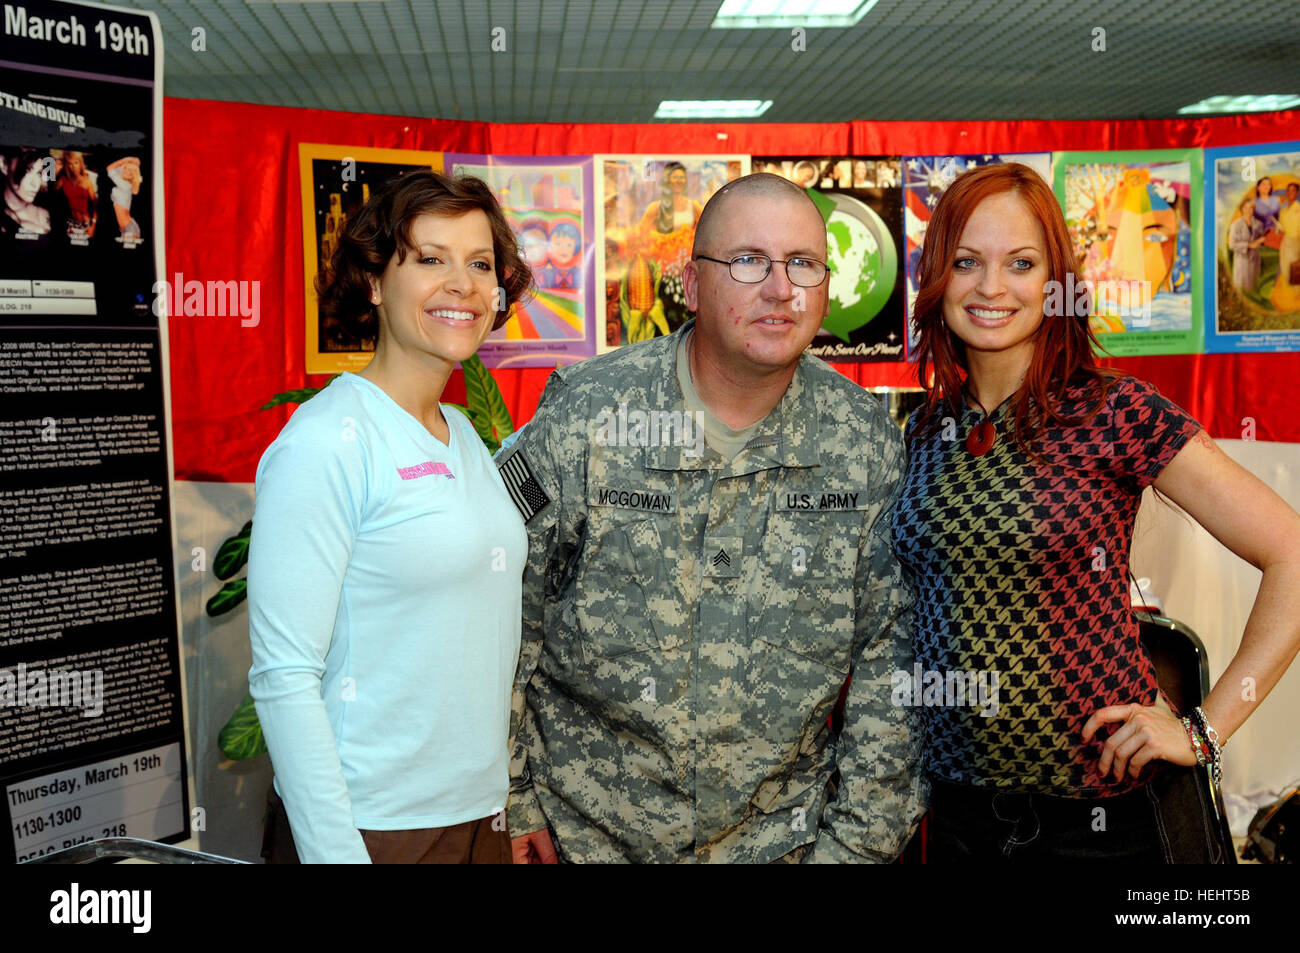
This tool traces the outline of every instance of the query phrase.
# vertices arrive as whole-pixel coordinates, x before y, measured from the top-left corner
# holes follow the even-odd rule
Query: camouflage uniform
[[[550,826],[563,860],[660,862],[889,861],[896,857],[924,809],[928,793],[919,766],[920,729],[912,709],[891,705],[891,672],[912,670],[910,596],[889,543],[888,507],[903,474],[901,435],[875,399],[817,359],[805,354],[782,400],[730,463],[710,449],[693,456],[682,446],[611,446],[597,439],[602,410],[683,410],[683,395],[675,377],[677,336],[682,330],[553,372],[530,426],[496,462],[529,527],[530,553],[524,576],[522,653],[514,691],[509,826],[514,837]],[[852,672],[843,732],[833,738],[827,723],[843,683]],[[833,801],[827,784],[838,767],[842,780]]]

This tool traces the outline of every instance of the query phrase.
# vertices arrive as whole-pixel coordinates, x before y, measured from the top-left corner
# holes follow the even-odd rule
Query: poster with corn
[[[807,190],[826,220],[829,306],[827,315],[808,352],[830,362],[894,362],[904,360],[905,290],[901,167],[899,156],[754,156],[752,169],[781,176]]]
[[[604,239],[597,251],[597,274],[603,277],[605,326],[598,350],[605,350],[671,333],[691,316],[686,308],[681,273],[690,256],[697,221],[707,200],[726,183],[750,172],[748,155],[684,155],[676,157],[641,155],[599,155],[595,157],[596,176],[603,200],[597,203],[596,231]]]

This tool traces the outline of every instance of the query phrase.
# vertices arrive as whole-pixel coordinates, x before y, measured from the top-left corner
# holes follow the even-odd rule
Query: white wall
[[[266,754],[247,762],[231,762],[217,748],[218,733],[247,691],[247,676],[250,664],[247,603],[213,619],[204,610],[205,603],[224,584],[213,575],[211,565],[222,542],[239,531],[253,513],[253,484],[209,483],[178,481],[172,485],[178,550],[177,564],[190,736],[190,769],[194,778],[195,805],[206,810],[206,830],[198,834],[197,850],[260,863],[262,823],[272,770]],[[192,568],[194,546],[206,549],[207,571],[199,572]],[[243,568],[231,578],[241,578],[247,574]]]
[[[1151,590],[1164,601],[1165,614],[1193,628],[1206,646],[1214,684],[1237,650],[1262,574],[1230,552],[1176,506],[1158,500],[1148,491],[1140,510],[1131,555],[1133,575],[1152,579]],[[1300,665],[1293,665],[1270,695],[1230,741],[1223,761],[1223,789],[1234,834],[1243,835],[1257,805],[1270,802],[1300,777]],[[1293,507],[1300,510],[1300,445],[1221,439],[1217,445],[1280,494]]]

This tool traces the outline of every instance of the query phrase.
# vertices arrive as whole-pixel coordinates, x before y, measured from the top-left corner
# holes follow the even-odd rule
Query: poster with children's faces
[[[533,273],[534,290],[513,306],[506,323],[488,336],[478,353],[487,367],[550,367],[577,362],[596,353],[598,330],[603,331],[595,301],[595,229],[591,208],[593,177],[591,158],[465,155],[448,153],[444,158],[451,173],[474,175],[489,184],[517,238],[520,251]]]
[[[1052,153],[1023,153],[1019,154],[982,154],[903,157],[904,191],[908,334],[908,356],[913,359],[917,341],[916,331],[911,322],[912,308],[919,289],[917,274],[924,241],[933,211],[942,195],[960,174],[979,167],[1003,163],[1020,163],[1033,169],[1050,188],[1052,181]]]
[[[903,220],[900,158],[896,156],[771,156],[754,158],[754,170],[780,175],[809,192],[826,222],[829,312],[808,350],[812,355],[831,362],[895,362],[904,358],[904,272],[902,262]]]
[[[1214,352],[1285,351],[1300,350],[1300,141],[1205,150],[1205,193],[1211,204],[1203,274],[1203,288],[1206,305],[1206,351]]]
[[[723,185],[750,172],[750,157],[738,155],[596,155],[594,172],[602,192],[596,208],[596,230],[602,245],[597,250],[597,272],[604,295],[604,328],[599,351],[670,334],[693,316],[686,307],[682,275],[694,244],[695,228],[705,204]]]
[[[1200,293],[1195,276],[1201,262],[1202,166],[1199,149],[1134,152],[1057,153],[1055,161],[1055,185],[1071,238],[1074,267],[1055,306],[1068,309],[1083,303],[1103,351],[1114,356],[1195,353],[1203,349]]]

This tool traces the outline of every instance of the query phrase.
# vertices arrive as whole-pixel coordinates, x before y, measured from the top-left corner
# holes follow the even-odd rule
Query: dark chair
[[[1136,610],[1142,646],[1155,667],[1158,685],[1176,710],[1182,715],[1201,704],[1210,691],[1210,679],[1207,653],[1203,643],[1191,628],[1171,618]],[[1211,783],[1207,772],[1200,772],[1219,821],[1219,832],[1229,864],[1237,861],[1221,792]]]

